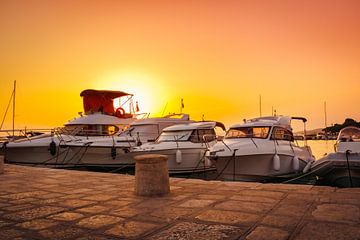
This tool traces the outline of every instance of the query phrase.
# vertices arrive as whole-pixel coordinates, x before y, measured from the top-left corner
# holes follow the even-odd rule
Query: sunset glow
[[[342,121],[348,117],[360,120],[359,104],[360,74],[360,1],[350,0],[281,1],[277,0],[175,1],[75,1],[16,0],[0,2],[0,25],[2,32],[0,42],[0,116],[4,114],[12,89],[13,80],[17,79],[16,112],[16,127],[48,127],[59,126],[82,111],[82,101],[79,95],[83,89],[101,89],[125,91],[134,94],[134,102],[138,101],[141,112],[149,112],[154,116],[180,111],[180,99],[184,99],[184,111],[196,120],[209,119],[221,121],[228,125],[240,122],[244,119],[259,116],[259,94],[262,98],[262,115],[270,115],[275,108],[278,114],[304,116],[309,119],[309,128],[325,127],[323,102],[327,102],[328,125]],[[4,128],[11,127],[11,117],[7,116]]]

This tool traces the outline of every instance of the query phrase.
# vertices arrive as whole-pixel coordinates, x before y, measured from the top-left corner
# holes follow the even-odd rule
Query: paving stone
[[[205,207],[215,202],[214,200],[210,200],[194,199],[190,199],[192,200],[188,200],[183,203],[179,205],[179,207],[194,208],[198,208]]]
[[[86,230],[71,226],[59,226],[57,227],[39,231],[39,235],[43,237],[41,239],[45,238],[48,239],[58,239],[56,240],[63,239],[73,239],[79,236],[87,234],[87,232]]]
[[[104,205],[108,205],[116,207],[120,207],[128,205],[132,203],[133,203],[133,201],[123,200],[111,200],[109,201],[103,202]]]
[[[40,230],[54,226],[59,224],[59,223],[53,220],[45,219],[36,219],[38,220],[34,220],[17,224],[17,226],[25,229],[38,230]]]
[[[106,231],[105,234],[114,235],[121,238],[131,238],[138,237],[151,230],[155,229],[158,225],[150,223],[139,222],[135,221],[127,221],[129,222],[125,222],[118,224],[114,227]]]
[[[148,238],[148,239],[159,240],[181,240],[185,239],[190,240],[194,239],[195,240],[206,240],[210,239],[214,240],[221,239],[234,239],[244,233],[244,230],[239,227],[234,226],[215,224],[217,225],[210,225],[197,223],[181,222],[163,231]]]
[[[39,191],[30,191],[32,192],[17,193],[6,195],[1,197],[8,199],[13,199],[13,200],[25,198],[31,197],[39,195],[47,194],[49,192]]]
[[[297,225],[301,218],[302,217],[288,216],[270,215],[266,215],[261,222],[261,224],[276,227],[290,229],[294,229]]]
[[[65,221],[73,221],[84,217],[84,215],[79,213],[71,212],[63,212],[58,214],[49,216],[48,218],[51,219]]]
[[[2,230],[1,228],[0,235],[0,239],[3,240],[11,240],[15,239],[24,235],[24,232],[14,229],[7,228],[3,228]]]
[[[285,231],[280,229],[267,227],[263,226],[257,226],[251,233],[246,236],[246,239],[249,240],[283,240],[287,239],[289,235],[288,232]]]
[[[264,213],[270,210],[274,205],[274,204],[265,203],[259,202],[248,202],[229,200],[231,201],[226,201],[218,204],[214,207],[217,209],[220,209],[238,211],[253,212],[260,213]]]
[[[60,212],[65,210],[64,208],[56,207],[43,206],[43,207],[34,208],[29,210],[23,211],[18,212],[4,215],[3,218],[4,218],[16,221],[21,220],[30,220],[36,218],[44,217],[44,216]]]
[[[36,195],[36,198],[43,199],[59,198],[64,196],[63,194],[57,193],[47,193],[49,194],[40,195]]]
[[[75,199],[68,199],[70,200],[60,201],[58,204],[65,207],[69,207],[73,208],[82,207],[93,204],[94,203],[96,202],[92,201],[83,200]]]
[[[352,226],[335,223],[312,222],[308,222],[300,232],[294,239],[297,240],[309,240],[307,239],[316,240],[320,240],[327,239],[325,240],[354,239],[360,239],[360,228],[357,226]]]
[[[106,215],[95,215],[81,220],[76,224],[79,226],[92,229],[97,229],[106,226],[114,224],[124,220],[123,218]]]
[[[26,209],[30,209],[36,206],[29,204],[23,204],[21,205],[13,205],[5,207],[2,208],[3,211],[18,211]]]
[[[125,206],[125,207],[120,208],[113,210],[110,211],[110,214],[123,217],[132,217],[138,214],[144,213],[143,212],[143,211],[139,209],[136,209],[132,207]]]
[[[239,191],[238,195],[255,196],[265,197],[270,198],[281,199],[285,194],[285,193],[277,191],[271,191],[255,189],[247,189]],[[262,184],[264,185],[259,185],[262,186],[267,184]]]
[[[94,195],[85,197],[82,199],[87,200],[100,201],[104,201],[112,199],[113,199],[117,196],[110,195],[98,194],[99,195]]]
[[[276,207],[275,209],[271,211],[271,214],[279,215],[283,215],[290,216],[299,217],[303,216],[308,209],[308,206],[304,205],[298,205],[282,204],[282,201],[277,209]]]
[[[237,225],[237,224],[250,225],[256,222],[259,218],[259,216],[255,214],[233,211],[213,210],[208,210],[196,216],[197,219],[205,221],[208,221],[220,223],[232,224]]]
[[[109,210],[109,208],[104,206],[96,205],[94,206],[93,206],[82,208],[77,209],[76,211],[88,213],[101,213]]]
[[[195,196],[200,199],[216,200],[219,200],[227,198],[227,196],[226,195],[210,194],[202,194]]]
[[[243,195],[239,195],[237,194],[230,197],[230,199],[240,201],[256,202],[265,203],[272,203],[274,204],[280,201],[281,200],[277,199],[261,196],[257,196]]]
[[[327,204],[321,204],[323,205],[318,205],[314,211],[312,212],[312,216],[316,219],[318,220],[335,222],[352,223],[360,223],[360,211],[359,207],[353,205]]]
[[[150,213],[150,216],[152,216],[161,220],[164,220],[168,222],[176,219],[190,215],[194,213],[197,209],[195,208],[190,208],[170,207],[163,207],[165,208],[157,209]]]
[[[87,236],[83,236],[75,239],[78,240],[118,240],[118,238],[114,237],[104,236],[98,235],[100,236],[88,235]]]

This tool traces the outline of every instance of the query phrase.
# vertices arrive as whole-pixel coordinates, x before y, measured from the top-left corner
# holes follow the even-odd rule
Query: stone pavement
[[[264,239],[360,239],[360,188],[344,189],[306,185],[296,185],[209,181],[186,179],[170,178],[171,194],[165,197],[149,198],[134,196],[134,176],[115,174],[25,167],[5,164],[5,174],[0,176],[0,239],[171,239],[247,239],[251,240]]]

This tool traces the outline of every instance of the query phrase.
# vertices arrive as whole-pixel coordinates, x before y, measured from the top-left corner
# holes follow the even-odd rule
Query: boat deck
[[[165,197],[152,198],[138,197],[133,194],[135,177],[129,175],[27,167],[5,164],[5,173],[0,176],[0,239],[122,239],[284,239],[360,239],[360,188],[344,189],[323,186],[210,181],[175,178],[170,178],[171,194]]]

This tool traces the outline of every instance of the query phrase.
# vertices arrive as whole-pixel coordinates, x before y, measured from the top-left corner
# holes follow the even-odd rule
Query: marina
[[[216,1],[98,1],[42,1],[0,1],[1,21],[0,60],[0,240],[113,240],[118,239],[159,240],[303,240],[308,239],[345,240],[360,240],[360,113],[359,108],[360,46],[360,0],[334,1],[317,0],[313,1],[244,0]]]

